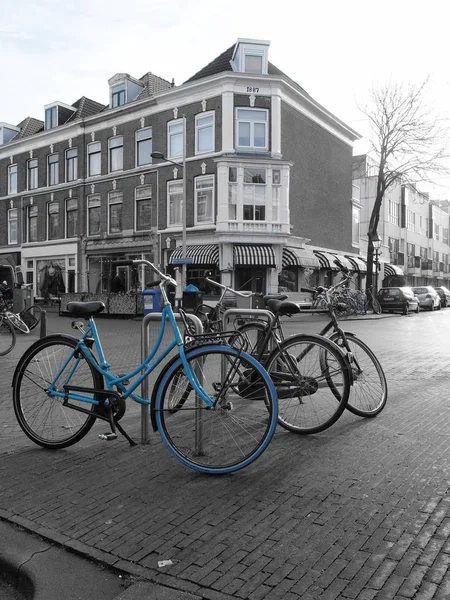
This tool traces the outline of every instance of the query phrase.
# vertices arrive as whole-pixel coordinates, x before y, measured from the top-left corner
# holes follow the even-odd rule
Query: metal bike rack
[[[150,344],[149,327],[151,322],[156,321],[161,321],[162,317],[162,313],[149,313],[143,317],[141,332],[141,338],[142,342],[141,349],[142,362],[147,357],[150,351]],[[149,420],[150,404],[141,405],[141,443],[145,444],[149,442]],[[203,333],[203,328],[201,320],[196,316],[192,314],[186,314],[186,318],[193,324],[195,330],[195,334],[199,335]],[[141,394],[143,398],[149,398],[149,386],[148,377],[146,377],[141,384]],[[196,424],[196,443],[200,444],[201,430],[200,432],[201,424]],[[175,313],[175,318],[177,322],[182,322],[181,314]]]
[[[228,331],[229,322],[233,320],[244,317],[256,317],[259,319],[266,319],[268,323],[271,327],[273,325],[275,317],[271,311],[264,309],[253,309],[235,308],[231,308],[226,310],[223,314],[222,319],[222,326],[224,331]],[[234,319],[230,318],[234,316]]]

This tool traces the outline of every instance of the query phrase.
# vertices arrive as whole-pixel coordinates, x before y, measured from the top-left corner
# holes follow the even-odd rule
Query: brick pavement
[[[101,423],[77,446],[56,452],[44,451],[27,440],[15,423],[9,389],[13,366],[29,340],[22,337],[15,352],[0,363],[2,421],[0,425],[0,516],[92,558],[167,586],[213,600],[235,598],[301,600],[316,599],[442,599],[450,597],[450,515],[450,449],[448,387],[450,345],[446,332],[450,324],[450,310],[367,322],[353,320],[347,327],[369,342],[379,356],[387,373],[390,395],[386,409],[375,419],[363,420],[346,412],[334,426],[319,435],[300,437],[278,428],[269,449],[251,466],[233,475],[214,477],[193,473],[170,456],[155,434],[149,444],[130,448],[124,440],[103,444],[95,435],[103,429]],[[139,322],[99,320],[107,355],[125,366],[140,359]],[[129,410],[122,423],[136,439],[140,434],[140,410]],[[48,331],[70,330],[70,319],[49,315]],[[318,329],[316,322],[299,323],[293,320],[291,326],[313,331]],[[158,568],[158,560],[172,560],[172,566]]]

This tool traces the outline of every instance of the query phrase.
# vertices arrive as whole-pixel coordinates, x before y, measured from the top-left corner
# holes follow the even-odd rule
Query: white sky
[[[0,120],[15,125],[28,116],[43,119],[45,105],[57,100],[71,104],[84,95],[103,104],[108,102],[108,79],[120,71],[138,77],[149,71],[179,85],[229,47],[240,37],[270,40],[269,60],[305,89],[313,98],[362,135],[368,135],[367,123],[357,107],[367,103],[372,87],[388,80],[417,84],[430,75],[429,102],[439,119],[450,119],[450,75],[448,65],[448,2],[444,0],[378,0],[371,2],[360,0],[278,0],[119,0],[16,0],[12,3],[0,0]],[[440,180],[430,190],[433,197],[450,198],[450,181]],[[364,141],[356,146],[356,151],[365,151]]]

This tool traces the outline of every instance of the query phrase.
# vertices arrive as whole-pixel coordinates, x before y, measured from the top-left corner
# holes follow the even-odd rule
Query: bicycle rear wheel
[[[30,331],[34,329],[39,324],[41,319],[42,311],[41,307],[37,305],[33,305],[19,313],[22,320],[28,327]]]
[[[14,348],[16,341],[16,334],[14,328],[5,316],[0,314],[0,356],[3,356],[7,354]]]
[[[372,308],[375,314],[381,314],[382,312],[381,304],[379,302],[374,296],[371,300]]]
[[[353,376],[353,380],[347,405],[348,410],[358,416],[367,417],[373,417],[380,413],[386,405],[388,394],[387,381],[382,367],[372,350],[362,341],[351,333],[345,332],[346,344],[339,332],[329,336],[345,353],[349,351],[352,355],[352,361],[350,364]]]
[[[266,372],[253,357],[227,346],[207,345],[187,351],[186,357],[203,389],[215,403],[211,408],[197,397],[186,375],[180,358],[170,363],[162,374],[155,396],[154,408],[156,421],[162,440],[172,454],[185,465],[197,471],[213,474],[231,473],[252,463],[266,449],[275,430],[277,419],[277,400],[274,387]]]
[[[15,329],[16,329],[21,332],[26,334],[30,333],[30,331],[28,327],[17,314],[8,311],[6,314],[8,319]]]
[[[61,390],[64,384],[99,390],[103,390],[103,378],[88,361],[79,354],[73,354],[78,340],[69,336],[55,335],[40,339],[27,350],[17,365],[13,380],[13,404],[18,423],[26,435],[35,443],[49,449],[65,448],[79,441],[88,433],[95,421],[95,406],[82,402],[71,402],[71,404],[88,409],[88,413],[79,412],[64,405],[62,398],[52,396],[46,392],[53,381],[55,389]]]
[[[320,432],[328,428],[340,417],[346,406],[349,397],[350,381],[347,366],[343,355],[337,346],[324,337],[313,335],[299,334],[288,338],[269,357],[266,368],[273,381],[278,395],[279,409],[278,421],[281,426],[290,431],[301,434],[311,434]]]

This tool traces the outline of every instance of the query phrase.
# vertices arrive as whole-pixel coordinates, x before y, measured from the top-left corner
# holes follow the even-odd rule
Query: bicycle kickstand
[[[111,407],[108,407],[108,417],[111,429],[111,431],[104,434],[99,434],[99,438],[106,441],[111,441],[117,439],[116,428],[127,440],[131,446],[135,446],[138,444],[131,439],[119,423],[115,418]]]

